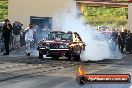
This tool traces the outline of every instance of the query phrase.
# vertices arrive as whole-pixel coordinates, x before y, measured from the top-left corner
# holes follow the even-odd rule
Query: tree
[[[8,1],[4,0],[6,1],[2,0],[4,1],[0,1],[0,21],[4,21],[2,20],[7,19],[8,11]]]
[[[97,26],[106,25],[104,24],[117,26],[122,25],[127,25],[127,21],[126,16],[128,12],[128,9],[126,8],[119,8],[105,7],[96,7],[84,6],[84,12],[83,10],[84,14],[83,12],[85,19],[86,17],[86,21],[92,25]]]

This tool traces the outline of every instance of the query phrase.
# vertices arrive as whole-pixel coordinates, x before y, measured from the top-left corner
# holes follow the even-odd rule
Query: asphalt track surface
[[[121,59],[106,60],[98,61],[77,62],[73,61],[68,61],[65,59],[58,60],[50,59],[45,59],[41,60],[36,57],[38,56],[32,56],[28,57],[24,55],[18,54],[22,52],[14,52],[9,56],[0,56],[0,88],[132,88],[131,83],[125,84],[89,84],[81,85],[77,84],[76,79],[76,77],[78,70],[79,65],[82,65],[88,74],[130,74],[131,76],[132,72],[132,56],[131,54],[127,54]]]

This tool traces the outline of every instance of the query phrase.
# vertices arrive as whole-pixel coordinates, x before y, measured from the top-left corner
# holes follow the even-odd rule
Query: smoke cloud
[[[78,16],[80,15],[79,10],[78,11],[75,3],[76,2],[71,1],[72,4],[68,7],[70,8],[64,8],[63,11],[57,12],[57,14],[52,17],[56,20],[54,20],[54,24],[58,26],[59,24],[59,30],[67,32],[68,31],[76,32],[80,35],[82,39],[85,43],[86,44],[86,48],[85,53],[84,51],[81,55],[81,59],[82,61],[86,61],[90,60],[94,61],[106,59],[110,59],[110,58],[114,59],[121,58],[121,55],[119,51],[118,50],[114,52],[113,53],[109,47],[109,45],[106,40],[102,42],[95,39],[96,35],[95,37],[96,31],[91,25],[85,23],[85,21],[83,17],[84,16]],[[100,45],[103,45],[101,46],[99,46],[99,45],[100,42]],[[102,40],[106,39],[102,37],[104,39]],[[98,32],[97,34],[99,34]]]

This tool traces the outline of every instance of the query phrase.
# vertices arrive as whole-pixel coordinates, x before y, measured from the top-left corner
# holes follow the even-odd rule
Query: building
[[[128,6],[128,30],[131,30],[132,33],[132,0],[130,0],[130,2]]]
[[[49,0],[8,0],[8,17],[10,20],[12,24],[15,21],[21,21],[19,22],[23,23],[24,27],[27,27],[29,23],[33,23],[39,25],[39,26],[43,26],[48,25],[48,27],[52,29],[53,28],[57,29],[57,28],[54,23],[55,19],[54,20],[54,15],[55,15],[60,11],[64,9],[62,8],[66,8],[70,6],[72,0],[51,0],[53,1]]]

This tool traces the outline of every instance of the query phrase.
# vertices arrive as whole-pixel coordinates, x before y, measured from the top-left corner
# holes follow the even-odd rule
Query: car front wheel
[[[43,58],[43,54],[39,52],[39,59],[42,59]]]
[[[80,55],[74,55],[74,60],[76,61],[80,61]]]
[[[68,55],[68,60],[71,61],[72,59],[72,55],[70,55],[72,54]]]

